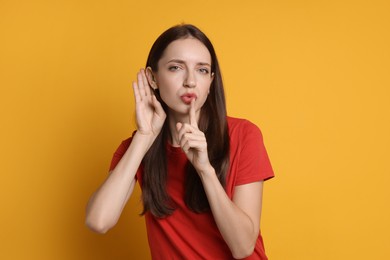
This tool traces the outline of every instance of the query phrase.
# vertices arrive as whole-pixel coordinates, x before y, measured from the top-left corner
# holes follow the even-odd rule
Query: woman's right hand
[[[156,96],[152,93],[151,88],[148,82],[146,77],[145,70],[141,69],[137,74],[137,82],[133,82],[133,88],[135,99],[136,105],[137,133],[144,135],[149,135],[154,138],[158,135],[162,128],[166,118],[166,114]]]

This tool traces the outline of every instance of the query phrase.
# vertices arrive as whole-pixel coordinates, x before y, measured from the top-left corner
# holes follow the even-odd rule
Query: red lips
[[[184,103],[189,104],[190,104],[192,100],[197,98],[196,94],[192,93],[187,93],[183,95],[182,94],[181,98]]]

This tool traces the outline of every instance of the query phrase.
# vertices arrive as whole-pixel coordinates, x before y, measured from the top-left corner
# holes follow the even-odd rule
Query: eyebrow
[[[173,60],[169,60],[167,63],[167,64],[171,62],[182,64],[185,64],[185,61],[178,59],[171,59]],[[211,65],[209,63],[205,62],[198,62],[197,65],[205,66],[206,65],[211,67]]]

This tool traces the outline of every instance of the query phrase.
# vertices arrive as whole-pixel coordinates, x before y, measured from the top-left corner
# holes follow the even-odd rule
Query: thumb
[[[182,127],[182,123],[178,122],[177,124],[176,122],[176,130],[179,131],[180,131],[181,127]]]

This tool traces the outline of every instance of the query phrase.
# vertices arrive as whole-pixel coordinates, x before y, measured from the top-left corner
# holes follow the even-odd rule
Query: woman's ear
[[[154,90],[158,89],[158,86],[153,72],[151,68],[152,67],[147,67],[145,72],[146,74],[147,79],[149,84]]]

